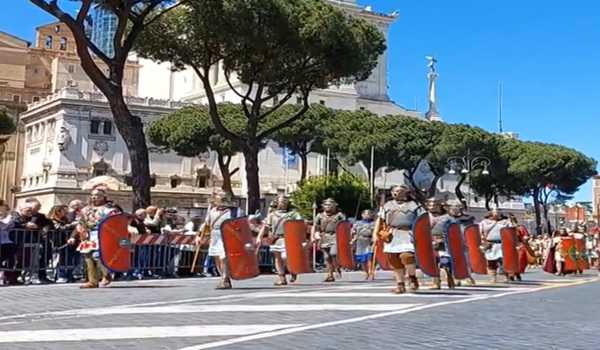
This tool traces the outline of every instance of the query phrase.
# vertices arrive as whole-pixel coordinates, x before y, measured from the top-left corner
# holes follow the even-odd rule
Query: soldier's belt
[[[400,230],[411,230],[412,228],[411,226],[405,225],[403,226],[389,226],[393,229]]]
[[[488,243],[498,244],[502,243],[501,240],[487,240]]]

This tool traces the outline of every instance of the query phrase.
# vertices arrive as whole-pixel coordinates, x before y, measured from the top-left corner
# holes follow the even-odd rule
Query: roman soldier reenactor
[[[208,255],[214,259],[216,267],[221,275],[221,280],[215,289],[231,289],[232,285],[225,260],[226,256],[221,233],[221,226],[226,220],[237,217],[239,210],[237,206],[232,200],[230,194],[223,191],[217,191],[213,196],[210,210],[208,211],[204,222],[196,239],[196,244],[203,244],[207,234],[210,238]]]
[[[316,216],[313,228],[313,233],[311,239],[314,242],[318,242],[320,249],[324,255],[327,267],[327,274],[324,282],[334,282],[335,280],[334,274],[336,270],[340,272],[337,265],[336,257],[337,253],[336,234],[337,223],[345,220],[344,214],[340,212],[334,199],[328,198],[322,202],[322,212]]]
[[[278,279],[275,283],[276,286],[280,286],[287,285],[285,257],[286,250],[284,238],[284,222],[291,220],[302,220],[301,215],[296,211],[290,208],[289,199],[281,195],[276,202],[276,208],[268,214],[263,227],[257,238],[257,244],[258,246],[265,235],[269,236],[271,242],[270,249],[274,256],[276,270],[278,275]],[[296,275],[292,275],[290,281],[293,283],[296,279]]]
[[[464,231],[467,226],[474,224],[475,220],[473,216],[468,215],[463,212],[463,204],[459,201],[455,200],[453,201],[449,201],[446,203],[447,207],[447,212],[452,218],[453,222],[457,223],[460,225],[462,237],[464,243]],[[476,284],[475,279],[470,275],[466,280],[468,285],[472,286]],[[460,280],[455,284],[460,285],[461,281]]]
[[[98,232],[100,222],[109,216],[119,214],[120,211],[111,204],[108,200],[107,191],[102,185],[98,185],[91,192],[89,204],[81,210],[81,222],[77,225],[75,234],[82,240],[77,250],[83,255],[86,266],[87,278],[87,282],[79,287],[84,289],[102,287],[108,286],[111,282],[111,278],[108,270],[101,264],[99,255]]]
[[[361,266],[366,273],[366,279],[371,278],[373,253],[373,231],[375,227],[374,214],[372,210],[364,210],[361,215],[362,219],[355,223],[352,228],[352,242],[355,246],[355,262],[361,265]]]
[[[385,243],[383,251],[389,264],[393,269],[396,281],[396,286],[392,291],[397,294],[406,293],[405,282],[405,276],[407,273],[409,280],[409,291],[414,292],[418,289],[419,285],[416,275],[416,262],[412,228],[421,210],[420,206],[411,198],[410,189],[406,186],[402,185],[393,187],[391,191],[392,200],[386,202],[383,208],[383,217],[388,230],[384,234],[378,233]]]
[[[485,252],[485,256],[488,263],[488,274],[492,276],[491,283],[497,283],[497,272],[499,267],[501,267],[503,258],[501,237],[500,233],[502,228],[508,227],[512,226],[511,222],[496,209],[492,211],[480,222],[480,231],[482,235],[482,242],[484,242]],[[508,274],[507,276],[507,282],[508,280]]]
[[[452,273],[451,259],[447,245],[447,230],[449,225],[452,221],[452,217],[446,213],[441,199],[433,197],[429,199],[426,204],[431,226],[431,232],[434,250],[437,254],[436,258],[439,270],[444,272],[447,277],[448,288],[453,289],[456,287]],[[441,289],[441,277],[433,277],[433,284],[432,289]]]

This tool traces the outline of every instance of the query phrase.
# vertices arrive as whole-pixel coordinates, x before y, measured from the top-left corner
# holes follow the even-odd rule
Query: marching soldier
[[[112,215],[118,214],[119,210],[112,205],[108,200],[107,192],[105,188],[101,186],[97,186],[91,192],[89,204],[81,210],[81,221],[76,228],[76,232],[82,240],[77,250],[83,255],[85,263],[87,275],[87,282],[81,285],[80,288],[85,289],[109,286],[111,282],[111,278],[107,269],[101,264],[99,255],[98,236],[99,223],[104,219]]]
[[[272,243],[269,250],[273,253],[275,260],[275,265],[278,276],[278,280],[274,284],[277,286],[287,285],[286,274],[285,255],[286,251],[284,237],[284,222],[291,220],[300,220],[302,219],[299,213],[294,210],[290,209],[289,199],[281,195],[276,201],[276,208],[268,214],[263,227],[257,238],[257,245],[260,245],[261,240],[265,235],[269,235],[270,240]],[[297,276],[292,274],[290,282],[295,282]]]
[[[429,217],[431,226],[431,231],[434,251],[436,252],[436,259],[439,270],[444,272],[447,277],[447,284],[449,289],[455,289],[455,283],[452,273],[451,260],[447,245],[447,233],[448,227],[452,220],[451,216],[446,213],[441,199],[435,197],[429,199],[426,204],[426,207],[429,213]],[[437,290],[441,289],[441,277],[433,277],[433,285],[431,289]]]
[[[385,242],[383,251],[390,266],[393,268],[396,281],[396,287],[392,291],[397,294],[401,294],[406,292],[405,281],[405,275],[408,274],[409,282],[409,292],[415,292],[419,286],[416,274],[416,262],[412,228],[420,212],[420,206],[411,198],[410,189],[406,186],[402,185],[393,187],[391,191],[392,199],[385,204],[383,210],[384,220],[389,230],[381,235],[381,239]]]
[[[464,229],[468,226],[473,224],[476,219],[472,216],[466,215],[463,211],[463,206],[461,202],[457,201],[448,201],[447,204],[448,210],[447,208],[448,213],[452,218],[453,222],[458,223],[461,229],[461,234],[464,242]],[[469,276],[466,281],[467,281],[467,285],[473,286],[475,285],[475,281],[473,277]],[[460,285],[461,281],[460,280],[455,284]]]
[[[352,232],[353,237],[352,241],[355,246],[355,261],[360,264],[363,269],[366,273],[366,281],[371,277],[372,270],[373,246],[372,237],[373,239],[373,231],[375,227],[374,216],[373,211],[369,210],[364,210],[361,215],[363,220],[358,221],[353,225]]]
[[[511,222],[496,209],[492,211],[480,222],[480,231],[482,235],[482,242],[484,242],[485,250],[485,254],[488,264],[488,274],[492,276],[491,283],[497,283],[497,276],[498,268],[501,267],[503,258],[501,237],[500,233],[502,228],[511,227]]]
[[[226,256],[223,243],[221,231],[221,226],[226,220],[237,217],[240,209],[233,202],[230,195],[223,191],[219,191],[213,194],[211,209],[207,213],[205,220],[200,229],[200,233],[196,236],[196,244],[202,245],[206,235],[210,236],[208,255],[214,259],[218,270],[221,275],[221,280],[215,289],[231,289],[232,285],[225,260]]]
[[[320,248],[324,255],[327,267],[327,275],[324,282],[334,282],[335,280],[334,274],[336,270],[340,271],[337,266],[337,262],[336,258],[337,254],[336,233],[337,224],[345,219],[344,213],[339,212],[335,199],[329,198],[322,202],[323,211],[317,215],[315,219],[313,233],[311,239],[314,242],[318,242]]]

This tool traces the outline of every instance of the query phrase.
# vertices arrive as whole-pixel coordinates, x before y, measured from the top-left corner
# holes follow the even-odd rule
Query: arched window
[[[61,37],[60,40],[59,45],[59,49],[63,51],[66,51],[67,49],[67,38],[65,37]]]
[[[50,35],[48,35],[45,40],[45,48],[48,49],[52,49],[53,43],[53,37]]]

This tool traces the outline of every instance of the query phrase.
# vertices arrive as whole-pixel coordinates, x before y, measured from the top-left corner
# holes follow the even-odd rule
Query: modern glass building
[[[117,18],[111,11],[97,6],[94,10],[92,17],[92,27],[91,36],[92,42],[109,57],[113,57],[114,55],[113,39],[116,31],[117,23]]]

